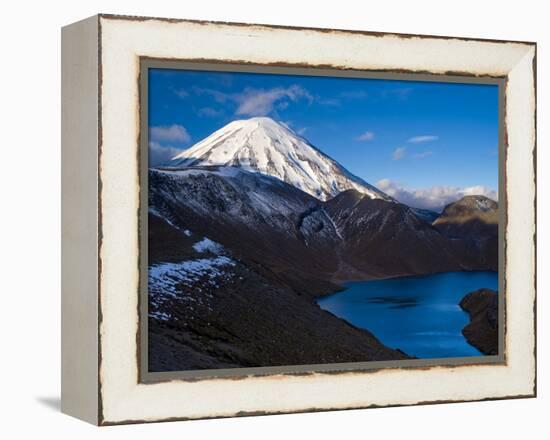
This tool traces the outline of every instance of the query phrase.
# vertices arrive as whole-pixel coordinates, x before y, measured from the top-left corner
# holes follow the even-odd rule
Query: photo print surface
[[[166,68],[147,69],[147,181],[146,278],[147,366],[149,373],[389,361],[478,358],[499,355],[499,88],[498,84],[197,70]]]

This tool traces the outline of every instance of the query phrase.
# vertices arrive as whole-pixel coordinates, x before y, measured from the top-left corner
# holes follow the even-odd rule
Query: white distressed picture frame
[[[69,414],[98,425],[356,408],[527,397],[536,395],[535,294],[536,112],[536,45],[527,43],[280,27],[101,15],[64,27],[62,35],[63,112],[62,143],[63,294],[62,325],[62,410]],[[153,59],[211,61],[265,65],[280,64],[357,70],[501,77],[506,78],[505,106],[506,240],[505,280],[505,363],[499,364],[394,368],[356,372],[289,374],[208,379],[195,381],[177,380],[141,384],[139,370],[139,173],[140,118],[139,97],[140,58]]]

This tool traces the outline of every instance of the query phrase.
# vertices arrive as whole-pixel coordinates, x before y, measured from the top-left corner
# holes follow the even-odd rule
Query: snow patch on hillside
[[[205,237],[200,241],[194,244],[193,247],[194,250],[201,253],[209,252],[217,255],[221,254],[224,250],[222,245],[209,239]]]
[[[204,306],[211,310],[209,302],[213,297],[211,291],[219,287],[220,283],[229,279],[233,276],[229,269],[236,265],[235,261],[225,256],[220,256],[213,258],[205,258],[174,263],[160,263],[149,266],[148,273],[149,308],[149,317],[165,321],[172,319],[169,309],[170,300],[177,299],[178,303],[185,303],[192,308],[193,304]]]
[[[494,204],[495,202],[491,200],[486,198],[480,199],[481,198],[476,198],[475,202],[478,209],[484,212],[490,211],[494,210]]]
[[[170,225],[176,229],[179,229],[179,227],[174,224],[168,216],[164,215],[158,211],[155,207],[151,206],[150,205],[148,209],[149,213],[150,213],[160,218]]]
[[[177,296],[178,292],[178,285],[183,284],[188,286],[199,281],[202,277],[209,276],[205,283],[215,285],[215,279],[225,275],[224,267],[236,265],[233,260],[225,256],[219,256],[215,258],[206,258],[186,261],[178,263],[167,263],[155,264],[149,267],[148,279],[149,281],[149,291],[153,293],[159,292],[165,295]]]

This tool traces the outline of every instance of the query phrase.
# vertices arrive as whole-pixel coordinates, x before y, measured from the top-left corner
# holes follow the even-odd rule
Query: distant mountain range
[[[370,333],[357,329],[319,308],[314,301],[315,297],[339,290],[343,281],[385,278],[460,270],[498,270],[498,203],[481,196],[469,196],[447,206],[441,214],[412,209],[355,176],[286,127],[268,118],[232,122],[173,159],[169,165],[149,170],[149,214],[150,368],[154,371],[245,366],[306,364],[346,361],[397,359],[407,357],[402,352],[385,347]]]

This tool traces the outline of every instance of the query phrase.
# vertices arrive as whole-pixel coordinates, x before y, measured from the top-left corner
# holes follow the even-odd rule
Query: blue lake
[[[469,322],[469,316],[459,307],[459,302],[467,293],[480,288],[490,288],[498,291],[498,272],[448,272],[433,275],[405,277],[384,280],[353,282],[346,284],[347,290],[316,300],[320,307],[349,322],[358,327],[368,329],[386,346],[403,350],[407,354],[421,358],[434,358],[476,356],[483,355],[477,349],[467,343],[460,330]]]

